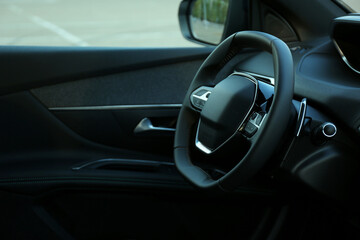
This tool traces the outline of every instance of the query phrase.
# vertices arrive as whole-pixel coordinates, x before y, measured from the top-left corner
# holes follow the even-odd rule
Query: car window
[[[0,45],[32,45],[55,46],[109,46],[132,47],[167,47],[190,46],[200,46],[184,39],[180,31],[177,12],[181,0],[0,0]]]
[[[352,10],[354,11],[352,12],[360,12],[360,1],[358,0],[338,0],[338,2],[339,2],[346,5],[348,7]]]

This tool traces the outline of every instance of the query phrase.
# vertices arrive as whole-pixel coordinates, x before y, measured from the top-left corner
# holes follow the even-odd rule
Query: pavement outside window
[[[178,8],[181,0],[0,0],[0,45],[81,46],[107,46],[130,47],[195,47],[200,46],[184,39],[180,31],[178,20]]]
[[[360,12],[360,1],[358,0],[340,0],[349,6],[354,10],[357,12]]]

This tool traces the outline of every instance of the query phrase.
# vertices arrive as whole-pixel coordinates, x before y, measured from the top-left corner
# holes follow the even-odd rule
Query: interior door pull
[[[141,120],[135,128],[134,131],[135,134],[150,133],[173,133],[175,132],[175,128],[171,128],[158,126],[154,126],[152,122],[149,118],[145,118]]]

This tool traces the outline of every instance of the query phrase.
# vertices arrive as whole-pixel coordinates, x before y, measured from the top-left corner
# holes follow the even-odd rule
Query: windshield
[[[337,1],[345,5],[350,8],[353,12],[360,12],[360,1],[358,0],[339,0]]]

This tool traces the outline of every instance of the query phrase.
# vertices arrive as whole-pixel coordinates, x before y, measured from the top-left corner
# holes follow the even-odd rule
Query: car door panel
[[[188,85],[194,76],[203,59],[211,52],[212,48],[172,49],[134,49],[19,47],[0,47],[1,78],[0,89],[0,133],[0,196],[2,200],[2,212],[8,217],[1,223],[3,227],[0,236],[4,238],[27,239],[99,239],[138,239],[150,237],[159,239],[208,238],[226,237],[228,231],[232,236],[247,237],[256,226],[268,205],[259,203],[266,197],[271,197],[272,193],[246,188],[240,189],[236,196],[221,195],[212,197],[195,191],[176,170],[172,158],[173,131],[161,131],[156,128],[174,129],[179,110]],[[149,120],[154,128],[134,130],[145,119]],[[219,218],[238,219],[234,223],[220,222]]]
[[[173,132],[166,134],[156,131],[149,131],[145,134],[134,134],[134,129],[143,119],[148,118],[152,121],[161,122],[160,127],[175,127],[177,115],[188,86],[201,63],[199,60],[164,65],[132,71],[127,71],[116,74],[63,83],[32,89],[31,93],[52,111],[55,115],[79,134],[96,142],[112,146],[149,151],[154,153],[172,155],[172,144]]]
[[[37,88],[30,89],[32,93],[49,108],[67,107],[121,105],[168,104],[178,104],[182,103],[187,88],[206,55],[204,55],[196,60],[184,60],[174,64],[166,62],[155,67],[149,67],[145,66],[141,69],[121,71],[115,74],[111,74],[94,77],[90,77],[78,80]],[[123,59],[125,66],[128,60]]]
[[[2,96],[0,102],[2,115],[7,117],[1,118],[2,137],[1,155],[2,175],[3,183],[10,183],[9,179],[33,178],[74,177],[72,168],[83,163],[104,159],[135,159],[157,161],[172,161],[172,144],[173,132],[165,135],[151,134],[135,134],[134,129],[142,119],[147,118],[161,122],[168,121],[174,126],[181,102],[176,105],[164,105],[158,103],[171,103],[171,101],[180,101],[185,94],[186,86],[194,74],[201,60],[211,51],[205,48],[176,50],[153,49],[143,50],[118,50],[116,54],[108,49],[54,48],[3,48],[3,56],[10,56],[12,61],[6,62],[7,68],[2,68],[4,79],[1,92],[48,84],[54,79],[55,85],[37,89],[20,91]],[[87,75],[97,76],[100,72],[105,73],[113,65],[104,62],[104,58],[110,59],[116,55],[122,56],[116,58],[117,74],[68,82],[74,76],[81,71]],[[71,107],[106,106],[124,106],[128,107],[118,109],[67,111],[55,109],[59,106]],[[144,70],[126,72],[135,63],[140,65]],[[35,63],[42,62],[45,71],[40,74]],[[23,60],[32,56],[34,60],[24,66]],[[116,95],[117,91],[107,92],[113,84],[113,89],[117,89],[121,92]],[[92,176],[105,171],[94,171],[87,175]],[[150,74],[152,65],[156,65],[154,73]],[[14,71],[17,65],[22,71]],[[197,59],[196,64],[188,59]],[[25,77],[26,72],[26,80],[16,80]],[[111,171],[106,171],[105,175],[109,175]],[[99,92],[92,96],[93,91]],[[57,82],[67,82],[62,85]],[[60,101],[66,99],[65,103]],[[34,69],[29,68],[34,65]]]
[[[173,63],[186,62],[192,60],[199,60],[203,59],[211,52],[212,48],[161,48],[137,49],[101,47],[84,48],[78,47],[42,47],[0,46],[0,63],[2,67],[0,71],[0,75],[2,80],[0,86],[0,94],[4,94],[23,90],[27,90],[47,85],[51,85],[62,82],[84,79],[90,77],[104,76],[121,72],[165,65]]]

